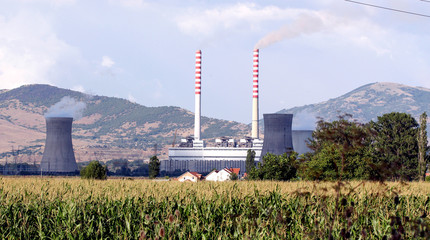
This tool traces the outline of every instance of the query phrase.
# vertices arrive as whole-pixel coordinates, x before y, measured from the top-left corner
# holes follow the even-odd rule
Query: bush
[[[425,181],[430,182],[430,176],[426,176],[425,179]]]
[[[91,179],[106,180],[107,176],[107,167],[102,165],[97,161],[91,161],[89,165],[83,168],[80,173],[82,179]]]
[[[238,180],[238,175],[235,173],[233,171],[230,175],[230,180],[232,180],[233,181]]]
[[[149,178],[153,179],[154,178],[158,176],[160,171],[160,162],[158,158],[155,155],[150,158],[149,167]]]
[[[254,166],[248,175],[247,179],[252,180],[268,180],[287,181],[296,178],[297,168],[297,152],[293,152],[290,154],[285,153],[282,155],[276,155],[268,153],[263,157],[262,162],[258,163],[258,167],[256,169]]]

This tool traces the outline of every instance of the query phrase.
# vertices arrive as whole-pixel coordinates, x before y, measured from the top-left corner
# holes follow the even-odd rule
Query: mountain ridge
[[[60,101],[65,95],[87,103],[82,119],[74,121],[73,128],[73,140],[77,161],[98,160],[104,161],[113,159],[124,158],[131,160],[146,159],[157,152],[160,159],[167,159],[168,147],[178,143],[180,139],[193,134],[194,114],[188,110],[173,106],[148,107],[119,98],[87,94],[44,84],[37,84],[24,86],[9,90],[0,90],[0,162],[4,162],[6,157],[11,158],[12,148],[19,149],[22,154],[23,161],[41,160],[45,138],[45,122],[44,115],[49,107]],[[402,84],[386,82],[378,82],[364,85],[335,98],[318,103],[281,110],[277,113],[294,113],[293,129],[300,130],[310,130],[314,128],[318,116],[328,121],[335,120],[339,114],[346,113],[352,114],[355,119],[363,123],[375,119],[383,114],[395,111],[409,113],[417,119],[422,112],[430,112],[430,89],[419,87],[412,87]],[[223,136],[238,138],[250,135],[250,125],[236,122],[206,117],[202,117],[202,135],[208,144],[212,143],[214,139]]]
[[[9,133],[0,139],[0,158],[10,152],[10,148],[19,144],[23,147],[40,146],[37,150],[30,151],[40,158],[44,142],[45,125],[43,116],[50,107],[61,100],[65,95],[86,103],[82,119],[73,121],[73,138],[75,150],[80,159],[89,160],[94,157],[98,160],[110,160],[107,155],[114,155],[118,158],[138,159],[138,155],[142,158],[149,158],[156,150],[162,160],[167,158],[167,148],[175,141],[193,134],[194,114],[187,110],[173,106],[148,107],[119,98],[85,94],[75,91],[44,84],[34,84],[0,92],[0,128]],[[242,136],[249,135],[250,129],[246,124],[206,117],[202,117],[202,137],[207,140],[222,136]],[[10,133],[11,129],[21,132],[27,130],[30,138],[27,142],[24,137],[18,137]],[[130,154],[115,154],[129,150]],[[105,150],[113,148],[115,153]]]
[[[430,112],[430,106],[426,103],[430,102],[430,89],[422,87],[413,87],[398,83],[384,82],[377,82],[364,85],[342,95],[338,97],[323,102],[285,109],[278,111],[278,113],[292,113],[299,117],[295,121],[302,121],[299,115],[305,113],[308,115],[313,115],[313,119],[322,118],[328,121],[336,120],[339,114],[348,113],[353,115],[353,118],[363,123],[373,120],[386,113],[395,112],[403,112],[408,113],[417,119],[424,112]]]

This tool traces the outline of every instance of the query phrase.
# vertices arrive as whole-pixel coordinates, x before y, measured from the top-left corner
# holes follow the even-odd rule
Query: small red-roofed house
[[[205,177],[205,180],[208,181],[225,181],[230,180],[230,177],[232,173],[234,173],[238,176],[239,176],[240,170],[240,168],[225,168],[219,171],[218,170],[214,170]]]
[[[196,182],[200,180],[202,180],[202,174],[200,174],[196,172],[188,172],[188,171],[186,172],[177,178],[179,180],[177,181],[184,182],[188,181],[192,182]]]
[[[240,173],[240,168],[229,168],[230,172],[232,172],[236,174],[238,177]]]

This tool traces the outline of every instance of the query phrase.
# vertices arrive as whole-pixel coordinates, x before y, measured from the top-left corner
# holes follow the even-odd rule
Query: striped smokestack
[[[259,49],[255,49],[253,53],[253,93],[252,114],[252,138],[254,139],[258,139],[259,137],[259,129],[258,125],[259,117],[259,100],[258,96],[259,92],[258,82],[259,78]]]
[[[201,54],[202,56],[201,50],[197,50],[196,52],[195,77],[195,118],[194,139],[196,140],[200,140],[201,129],[200,125],[201,115]]]

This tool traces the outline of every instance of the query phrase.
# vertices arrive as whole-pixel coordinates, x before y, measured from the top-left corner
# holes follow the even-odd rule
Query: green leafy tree
[[[332,122],[327,122],[321,119],[317,122],[317,128],[313,133],[313,137],[308,146],[314,151],[306,154],[301,165],[299,176],[305,179],[316,180],[327,180],[358,179],[365,179],[370,178],[372,170],[369,163],[371,161],[370,138],[372,133],[367,125],[362,124],[351,120],[352,115],[346,114],[338,117],[339,119]]]
[[[149,178],[156,178],[160,171],[160,162],[157,156],[155,155],[150,158],[149,167]]]
[[[255,156],[256,154],[254,150],[249,149],[247,152],[246,163],[245,161],[246,172],[249,173],[254,167],[255,169]]]
[[[296,178],[297,168],[297,153],[293,152],[290,154],[285,153],[282,155],[276,155],[269,153],[264,156],[262,162],[258,163],[258,167],[256,168],[254,167],[249,173],[248,178],[251,180],[276,180],[283,181],[290,180]]]
[[[426,168],[428,160],[427,154],[428,148],[427,132],[426,128],[427,124],[427,115],[425,111],[420,117],[420,124],[418,134],[418,152],[419,150],[418,159],[418,173],[420,180],[424,181],[425,179]]]
[[[236,173],[232,172],[230,175],[229,179],[233,181],[239,180],[238,179],[238,175]]]
[[[416,179],[418,175],[418,124],[414,118],[409,114],[403,113],[393,112],[379,117],[376,122],[371,121],[371,126],[377,133],[374,137],[373,142],[374,152],[378,167],[381,171],[378,172],[380,178],[387,179],[398,179],[409,180]]]
[[[82,169],[80,173],[82,178],[87,179],[93,179],[106,180],[107,178],[107,168],[108,167],[104,166],[97,161],[91,161],[87,166]]]

